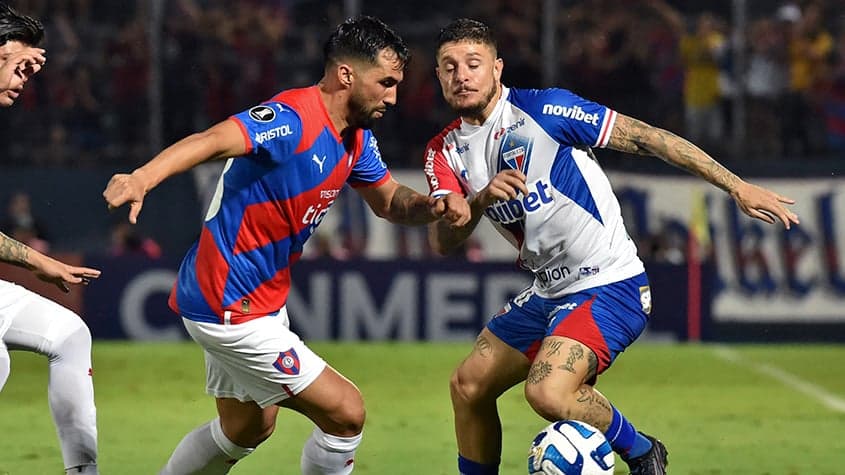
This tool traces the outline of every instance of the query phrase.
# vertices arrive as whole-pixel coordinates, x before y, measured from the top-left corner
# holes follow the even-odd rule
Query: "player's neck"
[[[348,96],[344,92],[330,87],[324,79],[318,83],[320,95],[329,117],[334,127],[338,134],[343,135],[344,131],[349,128],[348,113]]]

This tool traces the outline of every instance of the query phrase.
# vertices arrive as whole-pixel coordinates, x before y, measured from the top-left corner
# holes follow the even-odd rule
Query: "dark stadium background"
[[[413,52],[397,105],[376,127],[384,158],[400,177],[422,190],[421,165],[425,141],[451,120],[433,73],[432,46],[439,27],[458,15],[479,18],[494,26],[505,63],[504,83],[521,87],[561,86],[620,111],[688,137],[696,133],[686,117],[687,81],[696,65],[683,54],[683,42],[695,41],[697,28],[705,16],[723,45],[715,59],[717,96],[712,103],[721,132],[697,137],[695,142],[739,174],[796,195],[804,223],[794,233],[733,219],[724,194],[705,186],[714,232],[726,232],[703,261],[702,339],[719,341],[766,340],[845,341],[845,313],[840,310],[844,292],[838,214],[845,148],[845,7],[835,1],[783,2],[762,0],[678,1],[651,0],[529,1],[490,0],[406,2],[375,0],[324,1],[216,0],[32,0],[9,2],[19,10],[45,20],[48,62],[14,107],[0,111],[0,222],[4,231],[46,251],[103,268],[103,279],[69,297],[49,293],[81,312],[97,338],[167,339],[184,337],[163,303],[174,268],[199,231],[209,190],[213,188],[220,164],[212,164],[166,182],[149,196],[137,227],[124,226],[125,212],[108,213],[100,195],[112,173],[131,171],[167,144],[266,99],[281,89],[311,85],[321,74],[321,42],[339,21],[357,12],[380,16],[405,37]],[[357,324],[332,321],[313,329],[312,337],[351,339],[468,339],[526,277],[514,266],[514,253],[488,234],[476,238],[450,260],[431,255],[421,230],[380,226],[353,193],[344,193],[298,267],[297,301],[302,309],[314,310],[323,290],[335,296],[329,304],[340,307],[359,278],[369,283]],[[621,196],[630,230],[650,271],[655,291],[654,337],[683,340],[689,336],[686,251],[693,196],[681,196],[672,214],[652,210],[650,203],[675,199],[673,193],[693,182],[683,173],[655,159],[625,156],[604,150],[597,152]],[[798,42],[829,38],[800,88],[789,85]],[[434,302],[430,285],[442,274],[472,283]],[[16,224],[10,207],[28,198],[33,220]],[[456,302],[468,303],[467,311],[451,317],[434,316]],[[412,301],[411,316],[394,316],[393,301]],[[35,286],[25,274],[4,266],[0,274]],[[662,180],[657,188],[637,185],[654,174]],[[771,306],[796,310],[771,318]],[[741,317],[730,313],[737,306],[744,308]],[[500,277],[508,283],[491,290]]]

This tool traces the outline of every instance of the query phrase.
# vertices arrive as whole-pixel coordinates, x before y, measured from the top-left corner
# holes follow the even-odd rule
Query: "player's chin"
[[[13,105],[15,101],[15,99],[9,96],[8,93],[3,93],[5,94],[0,94],[0,107],[9,107]]]

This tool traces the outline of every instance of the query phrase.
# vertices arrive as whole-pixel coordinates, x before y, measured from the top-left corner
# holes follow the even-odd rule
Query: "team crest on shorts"
[[[274,367],[281,372],[288,375],[298,375],[300,371],[300,361],[297,354],[293,348],[279,353],[279,355],[273,364]]]

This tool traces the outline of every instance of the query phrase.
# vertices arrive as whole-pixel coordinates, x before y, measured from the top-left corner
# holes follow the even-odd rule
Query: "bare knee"
[[[486,401],[494,401],[498,395],[489,389],[480,378],[471,374],[462,367],[458,367],[453,373],[450,379],[450,392],[453,405],[473,405],[482,403]]]
[[[567,392],[562,392],[550,385],[536,384],[526,384],[525,389],[525,397],[529,404],[537,414],[549,421],[566,420],[574,418],[575,401],[575,394]]]
[[[228,403],[221,405],[218,399],[218,412],[220,416],[220,422],[225,436],[236,445],[247,448],[254,448],[269,438],[274,431],[276,422],[276,409],[262,409],[256,405],[241,403],[234,405]]]
[[[330,420],[333,426],[327,433],[343,437],[349,437],[354,436],[362,432],[366,417],[366,411],[361,393],[357,389],[350,391],[341,404],[330,413]]]

